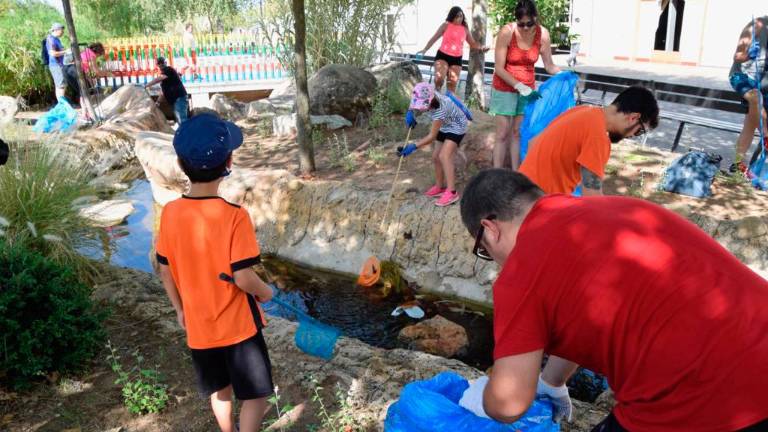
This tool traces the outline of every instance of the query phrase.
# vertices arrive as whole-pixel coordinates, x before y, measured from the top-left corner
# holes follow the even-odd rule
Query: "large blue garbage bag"
[[[553,412],[551,403],[546,400],[536,400],[523,417],[515,423],[506,425],[492,420],[479,417],[462,407],[458,403],[469,384],[466,379],[453,372],[443,372],[428,380],[411,382],[405,386],[398,401],[389,407],[385,421],[385,432],[431,432],[440,431],[463,432],[558,432],[560,426],[552,421]]]
[[[558,116],[576,105],[575,90],[579,76],[570,71],[563,71],[551,77],[538,88],[541,98],[528,104],[525,110],[523,123],[521,127],[520,140],[520,161],[522,162],[527,154],[529,142],[543,130]]]
[[[57,105],[38,119],[33,128],[33,132],[42,132],[47,133],[59,131],[66,132],[70,132],[76,128],[77,120],[77,111],[67,102],[66,98],[61,98]]]
[[[662,189],[666,191],[699,198],[707,197],[711,196],[711,185],[719,167],[722,157],[718,155],[697,151],[692,151],[674,160],[670,165],[665,172],[664,180],[662,184]]]

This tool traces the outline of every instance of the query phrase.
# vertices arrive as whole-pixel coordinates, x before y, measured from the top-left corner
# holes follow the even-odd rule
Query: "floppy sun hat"
[[[435,89],[430,83],[423,82],[416,85],[413,90],[412,97],[409,109],[422,110],[428,110],[433,97],[434,97]]]

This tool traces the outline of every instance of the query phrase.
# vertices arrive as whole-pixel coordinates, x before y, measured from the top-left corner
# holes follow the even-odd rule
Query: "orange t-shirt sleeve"
[[[251,220],[248,214],[244,209],[240,208],[236,214],[232,234],[230,257],[230,261],[233,272],[250,267],[260,262],[260,249]]]
[[[165,238],[164,233],[166,232],[165,211],[162,212],[160,226],[158,231],[157,240],[155,247],[156,251],[156,258],[158,263],[164,265],[169,265],[167,247]]]
[[[603,131],[602,136],[595,134],[583,142],[581,149],[576,161],[579,165],[587,169],[602,179],[605,175],[604,171],[610,157],[610,141]]]

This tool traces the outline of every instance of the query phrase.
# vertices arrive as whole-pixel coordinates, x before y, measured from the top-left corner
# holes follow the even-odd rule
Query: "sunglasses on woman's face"
[[[476,237],[475,242],[472,253],[477,257],[487,261],[493,261],[493,259],[485,248],[482,244],[482,242],[484,231],[484,226],[481,224]],[[490,215],[484,219],[488,220],[494,220],[496,217],[496,215]]]
[[[646,134],[647,132],[645,126],[642,122],[639,122],[639,126],[640,126],[633,136],[638,137],[639,137]]]
[[[524,22],[518,21],[517,24],[519,27],[524,28],[531,28],[535,26],[536,24],[536,22],[532,20],[533,21]]]

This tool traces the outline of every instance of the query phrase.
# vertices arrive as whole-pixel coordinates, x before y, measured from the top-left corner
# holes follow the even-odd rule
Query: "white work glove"
[[[549,398],[553,405],[554,410],[553,415],[554,422],[560,422],[563,418],[570,422],[572,418],[572,414],[573,408],[568,389],[565,384],[559,387],[555,387],[548,384],[544,381],[540,374],[537,387],[537,396],[545,396]]]
[[[533,91],[533,89],[527,85],[521,82],[518,82],[514,87],[520,95],[524,97],[528,97]]]
[[[485,413],[483,405],[483,396],[484,390],[488,382],[488,376],[484,376],[482,377],[470,382],[470,386],[464,393],[459,402],[460,406],[472,412],[477,416],[489,419],[491,418]]]

